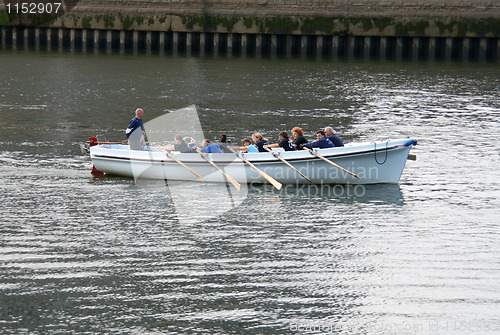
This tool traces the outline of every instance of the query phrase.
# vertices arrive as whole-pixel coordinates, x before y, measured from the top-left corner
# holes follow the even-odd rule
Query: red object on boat
[[[96,137],[91,137],[90,136],[89,141],[86,142],[89,143],[90,146],[93,146],[98,145],[98,142]]]
[[[96,137],[90,137],[88,142],[86,143],[89,143],[90,147],[93,146],[98,145],[98,142]],[[103,175],[104,173],[104,172],[97,170],[93,164],[91,174],[94,175]]]
[[[97,170],[93,164],[91,174],[94,175],[103,175],[104,173],[104,172]]]

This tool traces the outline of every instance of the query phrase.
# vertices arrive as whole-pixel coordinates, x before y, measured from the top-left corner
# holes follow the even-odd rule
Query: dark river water
[[[500,326],[500,66],[486,63],[461,63],[198,58],[0,51],[0,173],[2,177],[0,200],[0,333],[50,334],[81,333],[154,334],[286,334],[290,333],[375,334],[499,334]],[[141,185],[132,179],[108,176],[92,178],[90,158],[81,154],[79,144],[100,133],[109,140],[124,140],[124,131],[138,106],[144,108],[146,122],[171,110],[196,104],[206,138],[216,138],[224,131],[235,143],[257,131],[276,141],[278,132],[300,125],[311,139],[317,129],[331,124],[346,142],[370,141],[407,137],[418,139],[417,160],[408,162],[398,185],[372,185],[356,190],[350,186],[288,188],[278,192],[267,185],[249,187],[241,204],[219,212],[223,202],[203,184],[186,185],[184,211],[165,188]]]

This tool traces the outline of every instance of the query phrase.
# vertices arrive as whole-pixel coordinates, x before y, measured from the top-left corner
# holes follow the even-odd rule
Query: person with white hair
[[[324,131],[326,136],[335,146],[336,147],[343,147],[344,145],[343,141],[341,139],[338,135],[334,133],[334,131],[332,127],[328,126],[327,128],[326,126]]]

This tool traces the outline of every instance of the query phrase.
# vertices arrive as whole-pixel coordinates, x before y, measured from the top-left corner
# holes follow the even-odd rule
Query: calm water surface
[[[498,334],[500,330],[500,148],[500,66],[493,64],[469,63],[421,63],[197,58],[18,52],[0,52],[0,172],[2,176],[0,239],[0,333],[118,333],[122,334],[171,333],[285,334],[290,333],[380,334]],[[185,186],[192,195],[189,212],[178,213],[166,189],[140,186],[131,179],[112,177],[92,178],[89,158],[80,154],[79,143],[96,134],[103,134],[110,140],[120,140],[136,106],[146,109],[145,121],[190,104],[196,104],[206,136],[214,139],[224,130],[235,143],[257,130],[274,140],[278,131],[301,125],[311,138],[317,128],[332,125],[346,142],[379,140],[401,137],[415,137],[420,143],[413,151],[419,159],[408,162],[398,185],[372,185],[357,193],[352,187],[302,187],[276,191],[266,186],[249,188],[244,203],[216,217],[204,218],[202,209],[219,206],[217,197],[197,197],[208,185]]]

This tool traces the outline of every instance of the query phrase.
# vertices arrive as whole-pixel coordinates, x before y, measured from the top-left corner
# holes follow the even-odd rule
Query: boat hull
[[[359,179],[321,159],[316,157],[306,150],[291,152],[278,151],[278,154],[311,180],[315,184],[357,184],[398,183],[406,162],[410,149],[416,144],[416,140],[406,139],[399,139],[380,142],[354,144],[339,148],[319,149],[317,153],[347,170],[359,176]],[[97,169],[107,174],[138,178],[190,181],[199,180],[193,173],[170,158],[164,153],[152,147],[140,151],[132,150],[126,145],[98,145],[90,148],[90,155],[94,165]],[[283,184],[306,184],[311,183],[270,153],[248,153],[242,155],[259,169]],[[234,154],[210,154],[208,157],[227,174],[240,183],[267,183],[266,179],[260,174]],[[181,161],[198,174],[207,182],[226,182],[224,176],[205,160],[200,154],[171,152],[175,158]]]

